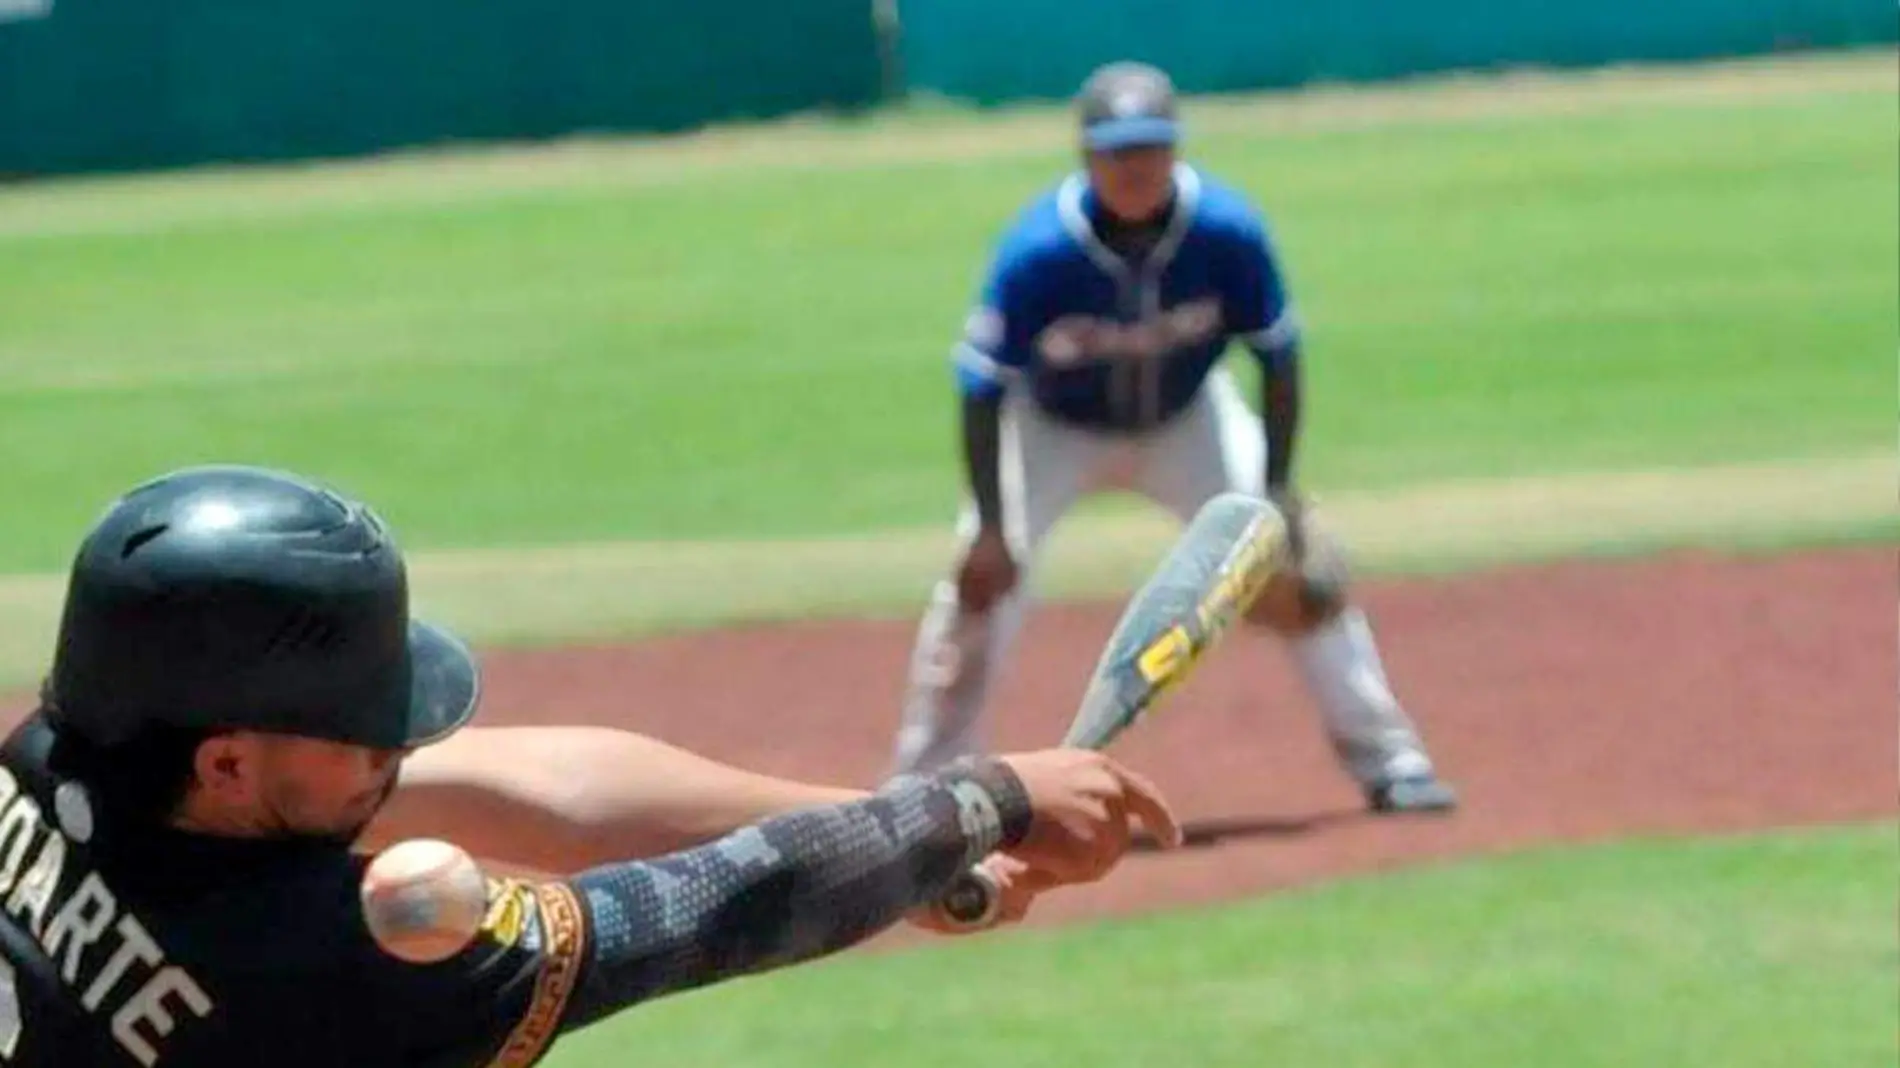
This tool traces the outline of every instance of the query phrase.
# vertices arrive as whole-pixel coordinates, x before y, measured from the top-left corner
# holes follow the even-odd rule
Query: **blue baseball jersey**
[[[1097,207],[1084,175],[1074,174],[1024,208],[998,245],[978,306],[971,312],[955,354],[957,382],[966,395],[1000,395],[1005,389],[1024,388],[1042,408],[1067,421],[1107,431],[1133,431],[1163,422],[1189,405],[1232,341],[1241,340],[1264,361],[1292,353],[1299,332],[1265,219],[1242,194],[1186,164],[1176,165],[1174,206],[1162,232],[1143,259],[1126,262],[1101,239],[1096,228]]]

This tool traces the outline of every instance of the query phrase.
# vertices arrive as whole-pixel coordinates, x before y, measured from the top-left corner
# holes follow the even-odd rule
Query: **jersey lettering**
[[[1209,298],[1187,302],[1132,323],[1079,314],[1059,317],[1037,337],[1037,349],[1045,360],[1054,367],[1072,366],[1087,361],[1138,361],[1160,359],[1178,350],[1215,339],[1220,335],[1223,323],[1220,300]]]
[[[115,1043],[139,1064],[152,1068],[162,1063],[165,1039],[184,1023],[211,1015],[216,1004],[192,975],[169,960],[137,916],[119,911],[118,898],[96,872],[68,870],[73,844],[61,829],[48,825],[36,800],[20,792],[17,777],[0,766],[0,905],[17,928],[31,935],[88,1014],[104,1015]],[[21,1017],[17,977],[11,965],[0,962],[0,1063],[4,1065],[33,1023]],[[70,820],[74,833],[90,834],[90,820]]]
[[[149,1029],[152,1035],[160,1039],[172,1032],[177,1022],[165,1002],[169,996],[200,1017],[209,1013],[212,1007],[210,999],[192,978],[176,965],[168,965],[154,974],[112,1016],[112,1032],[116,1041],[144,1065],[156,1065],[159,1052],[140,1030],[141,1026]]]

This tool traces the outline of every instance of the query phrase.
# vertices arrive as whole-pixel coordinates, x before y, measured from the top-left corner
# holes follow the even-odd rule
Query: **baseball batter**
[[[0,1067],[532,1066],[561,1035],[654,997],[827,955],[920,912],[965,866],[990,858],[1047,886],[1102,877],[1124,855],[1135,820],[1178,842],[1170,813],[1149,783],[1095,754],[1044,752],[966,761],[927,775],[899,777],[872,793],[784,783],[606,732],[462,730],[478,703],[478,664],[453,635],[410,616],[402,554],[370,508],[292,474],[212,466],[173,473],[127,493],[90,530],[77,553],[42,706],[0,744]],[[407,963],[379,950],[359,905],[366,827],[374,840],[417,834],[473,839],[470,850],[555,876],[491,878],[482,931],[461,953],[434,964]],[[665,854],[642,862],[614,849],[637,844]],[[614,776],[599,761],[616,753],[631,758]],[[645,787],[629,778],[675,775]]]
[[[1179,133],[1174,89],[1166,73],[1144,64],[1115,63],[1092,73],[1078,99],[1084,167],[1029,204],[1003,236],[955,357],[969,495],[960,520],[962,556],[955,578],[940,583],[917,632],[895,761],[903,771],[935,768],[979,750],[984,704],[1026,610],[1022,582],[1052,526],[1084,495],[1107,490],[1136,491],[1186,521],[1220,491],[1266,494],[1286,512],[1306,559],[1303,592],[1290,611],[1282,598],[1263,599],[1252,619],[1285,635],[1341,761],[1376,811],[1450,810],[1456,795],[1438,776],[1416,729],[1390,689],[1364,611],[1347,601],[1337,544],[1301,510],[1291,477],[1299,413],[1300,332],[1288,286],[1264,218],[1241,193],[1175,157]],[[1219,361],[1236,339],[1253,352],[1263,373],[1262,411],[1256,417]]]

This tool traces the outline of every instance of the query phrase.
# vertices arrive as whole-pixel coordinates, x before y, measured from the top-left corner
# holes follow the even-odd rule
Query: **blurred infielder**
[[[1109,489],[1138,492],[1186,521],[1214,494],[1231,490],[1269,495],[1286,513],[1308,559],[1301,610],[1290,615],[1262,602],[1251,619],[1285,635],[1341,762],[1376,811],[1449,810],[1456,794],[1438,778],[1418,733],[1390,689],[1364,611],[1346,601],[1339,553],[1323,529],[1302,514],[1290,478],[1299,406],[1299,329],[1264,218],[1242,194],[1174,157],[1179,130],[1173,88],[1167,74],[1142,64],[1116,62],[1093,73],[1079,95],[1084,168],[1029,204],[1003,238],[955,356],[970,494],[959,522],[963,553],[955,579],[940,583],[917,634],[896,757],[900,770],[929,769],[979,750],[984,702],[1026,608],[1020,581],[1053,525],[1084,495]],[[1218,362],[1235,338],[1256,354],[1263,371],[1262,415],[1254,415]]]

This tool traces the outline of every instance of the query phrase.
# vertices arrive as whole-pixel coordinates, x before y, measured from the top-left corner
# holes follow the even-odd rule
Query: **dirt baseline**
[[[1625,562],[1573,562],[1464,576],[1371,583],[1361,588],[1394,683],[1466,804],[1453,818],[1374,819],[1332,760],[1290,661],[1272,639],[1239,630],[1157,715],[1120,742],[1117,754],[1161,782],[1192,827],[1191,850],[1135,858],[1111,879],[1046,898],[1033,921],[1065,921],[1228,899],[1338,875],[1556,841],[1739,830],[1894,816],[1900,809],[1895,727],[1895,573],[1890,547],[1763,557],[1682,554]],[[731,762],[769,772],[869,785],[885,770],[913,621],[821,621],[734,629],[592,648],[488,651],[483,723],[590,723],[628,726]],[[994,749],[1038,747],[1058,737],[1119,609],[1117,604],[1036,606],[1005,675],[990,719]]]

